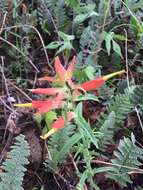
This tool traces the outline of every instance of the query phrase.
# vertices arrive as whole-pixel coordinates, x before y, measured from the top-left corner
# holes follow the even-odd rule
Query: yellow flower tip
[[[14,106],[19,107],[32,107],[32,103],[25,103],[21,104],[14,104]]]
[[[41,139],[45,140],[46,139],[53,134],[59,130],[55,128],[52,128],[52,129],[47,132],[47,133],[42,136],[41,137],[40,135]]]
[[[122,71],[119,71],[106,75],[101,78],[105,81],[117,75],[120,75],[127,72],[124,70],[120,70]]]

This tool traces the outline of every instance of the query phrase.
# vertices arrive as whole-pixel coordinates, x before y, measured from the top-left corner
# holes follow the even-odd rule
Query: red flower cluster
[[[103,85],[105,81],[117,75],[124,73],[126,71],[122,70],[102,77],[96,78],[98,79],[88,81],[82,84],[77,85],[72,82],[73,72],[74,74],[74,70],[75,56],[73,59],[69,64],[69,66],[66,70],[61,63],[59,57],[55,57],[55,69],[56,75],[53,77],[45,77],[38,79],[41,80],[45,80],[51,82],[59,87],[57,88],[44,88],[32,89],[31,91],[34,93],[47,95],[51,96],[46,100],[34,100],[30,103],[20,104],[15,104],[15,106],[23,107],[22,106],[28,107],[32,107],[37,110],[38,110],[37,114],[42,114],[54,109],[61,108],[64,106],[64,102],[66,101],[67,85],[68,83],[68,88],[70,88],[74,93],[74,94],[78,96],[81,93],[77,91],[80,89],[83,89],[83,91],[88,91],[93,90]],[[59,129],[64,127],[65,122],[65,118],[62,116],[56,120],[52,125],[52,129],[41,138],[45,139],[55,132]],[[74,112],[68,112],[67,115],[67,121],[71,121],[72,120],[74,116]]]

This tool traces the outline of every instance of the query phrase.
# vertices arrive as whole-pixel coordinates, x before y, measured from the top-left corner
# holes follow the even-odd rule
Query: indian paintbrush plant
[[[50,127],[48,126],[49,131],[40,137],[43,139],[47,139],[48,137],[56,132],[65,126],[66,123],[71,121],[73,120],[75,116],[74,111],[76,107],[76,102],[79,101],[91,99],[92,100],[98,101],[98,98],[96,96],[86,93],[89,91],[95,90],[101,86],[109,79],[115,76],[126,72],[123,70],[109,74],[105,76],[99,77],[96,79],[88,81],[82,84],[75,84],[73,81],[74,67],[75,61],[75,56],[69,64],[68,68],[66,70],[64,67],[61,63],[59,57],[55,57],[55,69],[56,75],[53,77],[45,77],[38,79],[42,81],[47,81],[51,83],[52,88],[40,88],[29,90],[35,94],[39,94],[49,96],[43,100],[31,100],[33,101],[29,103],[19,104],[15,104],[15,106],[22,107],[32,107],[32,108],[37,110],[36,115],[53,114],[51,118],[50,116],[50,121],[46,122],[50,125]],[[56,116],[60,113],[60,115]]]

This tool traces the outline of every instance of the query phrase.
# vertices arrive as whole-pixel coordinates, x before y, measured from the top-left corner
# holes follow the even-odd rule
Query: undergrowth
[[[143,101],[142,97],[143,91],[142,79],[143,69],[142,70],[143,62],[142,56],[143,52],[143,0],[102,0],[98,1],[92,0],[54,0],[20,1],[18,0],[6,1],[0,0],[0,14],[1,18],[0,25],[0,57],[1,63],[0,68],[2,92],[0,99],[2,103],[7,99],[4,115],[9,114],[15,110],[19,112],[13,105],[16,101],[23,102],[38,99],[39,95],[33,95],[26,89],[41,88],[48,86],[62,88],[63,92],[71,96],[64,96],[61,104],[64,103],[61,107],[56,107],[54,111],[45,113],[34,117],[42,135],[47,133],[52,129],[52,124],[59,119],[67,121],[64,127],[53,134],[42,144],[45,154],[42,169],[47,174],[52,174],[55,181],[55,175],[59,178],[64,179],[63,168],[70,166],[71,170],[68,174],[67,181],[73,177],[72,172],[76,175],[75,183],[73,183],[74,189],[80,190],[85,189],[97,190],[104,189],[104,183],[107,189],[129,189],[142,190],[143,183],[136,184],[137,179],[143,173],[142,166],[142,161],[143,157],[142,152],[142,137],[143,123]],[[29,147],[23,135],[19,135],[16,139],[16,143],[8,154],[6,159],[1,166],[0,179],[0,190],[18,190],[23,189],[22,181],[26,170],[25,165],[28,165]],[[69,64],[73,57],[76,57],[74,75],[59,83],[57,74],[52,85],[49,83],[37,80],[37,78],[48,75],[53,76],[55,72],[53,66],[54,58],[58,56],[64,68],[68,68]],[[109,81],[101,87],[88,93],[83,89],[78,88],[77,84],[82,84],[87,81],[91,81],[107,73],[111,73],[121,69],[126,69],[126,73]],[[43,184],[37,187],[46,190],[48,183],[43,180]],[[132,126],[126,124],[130,123],[131,115],[133,115],[136,119]],[[41,93],[40,99],[47,100],[49,96]],[[74,116],[68,120],[68,113],[74,113]],[[91,106],[92,114],[88,113],[88,106]],[[58,93],[55,93],[50,99],[55,98]],[[99,180],[102,176],[103,183]],[[70,75],[67,71],[66,75]],[[38,105],[38,109],[42,108]]]

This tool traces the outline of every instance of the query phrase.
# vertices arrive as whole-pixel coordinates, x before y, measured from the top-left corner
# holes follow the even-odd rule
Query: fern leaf
[[[72,146],[68,145],[68,149],[70,149],[63,152],[62,151],[66,145],[67,141],[68,143],[69,137],[72,138],[72,136],[74,133],[75,126],[71,125],[67,125],[67,126],[60,130],[58,132],[51,136],[51,139],[50,137],[48,146],[50,157],[47,158],[45,162],[45,166],[48,168],[54,169],[54,171],[57,167],[58,162],[59,163],[62,164],[64,161],[64,159],[68,152],[70,151],[71,147]],[[72,144],[73,146],[73,142],[71,142]]]
[[[143,100],[142,96],[143,92],[143,85],[138,85],[134,87],[133,91],[130,96],[130,99],[131,101],[135,106],[140,105],[143,107]]]
[[[4,11],[3,12],[7,11],[8,7],[8,2],[5,0],[1,0],[0,3],[0,11]]]
[[[58,29],[58,30],[63,31],[65,31],[66,27],[69,23],[69,19],[68,19],[64,5],[65,4],[60,1],[57,1],[56,6],[54,11],[55,13],[55,22]]]
[[[99,130],[99,131],[102,135],[99,136],[99,149],[103,151],[107,146],[113,142],[114,129],[115,121],[115,117],[116,117],[114,112],[111,112],[103,124]]]
[[[56,1],[55,3],[55,1],[47,0],[39,0],[38,3],[37,13],[38,17],[39,20],[41,25],[47,24],[45,25],[47,26],[49,31],[52,32],[54,29],[53,18],[53,14],[52,14],[54,10],[55,6]]]
[[[133,105],[130,101],[129,94],[127,93],[123,94],[120,94],[116,95],[114,99],[110,102],[110,104],[107,109],[107,112],[110,113],[112,111],[114,111],[116,115],[116,123],[118,124],[122,124],[124,120],[128,114],[134,106]]]
[[[129,183],[133,183],[132,182],[129,175],[127,174],[132,170],[128,167],[134,168],[138,168],[138,167],[143,164],[137,160],[140,158],[142,158],[143,154],[142,149],[135,144],[135,138],[133,134],[131,136],[131,141],[129,138],[125,138],[125,136],[123,140],[120,140],[120,141],[119,145],[118,150],[114,151],[114,155],[116,158],[111,160],[112,163],[120,165],[120,167],[117,167],[113,166],[114,170],[112,173],[109,172],[107,177],[114,180],[118,183],[122,185],[122,186],[126,186],[128,182]]]
[[[26,168],[24,166],[28,164],[29,162],[27,158],[28,157],[30,153],[29,150],[29,146],[27,142],[24,138],[24,135],[18,135],[20,136],[16,137],[16,143],[11,147],[12,149],[8,154],[6,159],[1,168],[4,170],[0,175],[1,180],[0,185],[0,190],[23,190],[22,183],[24,175],[24,173],[26,170]]]

